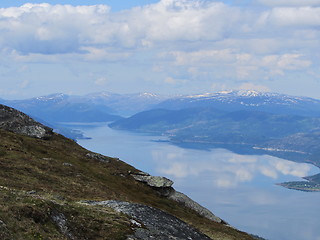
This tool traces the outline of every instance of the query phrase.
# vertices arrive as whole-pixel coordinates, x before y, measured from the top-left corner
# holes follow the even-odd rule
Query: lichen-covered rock
[[[165,177],[157,176],[152,176],[148,174],[143,172],[139,172],[138,174],[131,174],[134,179],[141,182],[145,183],[151,187],[162,188],[168,188],[172,186],[173,185],[173,181]]]
[[[107,157],[103,155],[97,153],[89,152],[91,153],[87,153],[86,156],[92,159],[94,159],[102,162],[109,163],[110,161],[111,160]]]
[[[50,138],[53,134],[53,132],[51,128],[45,126],[38,122],[37,122],[25,114],[17,110],[0,104],[0,129],[1,129],[25,135],[36,138],[45,139],[46,139]]]
[[[189,208],[195,211],[200,215],[206,218],[215,222],[221,223],[225,223],[220,218],[216,216],[210,211],[193,200],[184,194],[180,192],[176,191],[174,191],[167,197],[170,199],[180,203]]]
[[[127,239],[136,240],[155,240],[153,239],[162,240],[174,239],[177,240],[209,240],[210,238],[203,234],[199,232],[195,229],[186,223],[173,216],[158,209],[151,207],[145,205],[119,201],[113,200],[108,201],[103,201],[99,202],[89,201],[83,201],[83,203],[93,205],[97,205],[109,207],[117,211],[125,214],[129,216],[139,223],[134,225],[136,225],[134,235],[128,237]],[[139,226],[140,223],[144,228]]]

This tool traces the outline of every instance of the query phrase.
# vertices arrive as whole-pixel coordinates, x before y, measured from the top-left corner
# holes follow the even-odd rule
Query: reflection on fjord
[[[244,231],[259,235],[270,240],[320,240],[320,224],[318,220],[320,216],[320,193],[310,193],[286,189],[275,184],[280,182],[301,180],[302,177],[319,173],[319,169],[310,164],[298,163],[267,155],[238,154],[228,150],[220,148],[205,150],[178,147],[165,142],[155,142],[160,137],[148,136],[112,130],[105,126],[93,128],[82,128],[86,136],[93,137],[89,140],[80,140],[79,143],[90,150],[110,156],[117,157],[136,167],[153,175],[160,175],[168,177],[174,181],[174,187],[179,191],[183,192],[235,227]]]
[[[242,155],[236,154],[224,149],[214,149],[209,152],[205,151],[185,149],[174,147],[162,146],[166,149],[158,149],[152,151],[152,159],[156,165],[156,171],[162,174],[176,178],[197,177],[204,174],[208,177],[210,176],[210,181],[217,187],[226,188],[237,187],[240,183],[254,181],[259,181],[261,177],[267,177],[277,181],[292,180],[292,177],[302,177],[312,174],[312,165],[292,162],[275,157],[266,155],[261,156],[249,155]]]

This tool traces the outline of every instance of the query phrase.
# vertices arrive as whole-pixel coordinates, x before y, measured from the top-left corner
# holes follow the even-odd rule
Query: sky
[[[29,1],[1,0],[0,5],[0,99],[20,99],[56,93],[80,95],[103,91],[122,93],[150,92],[164,94],[194,94],[227,90],[253,90],[274,92],[320,98],[320,0],[216,0],[157,0],[120,1],[114,0],[67,1],[57,0],[46,3],[42,1]]]

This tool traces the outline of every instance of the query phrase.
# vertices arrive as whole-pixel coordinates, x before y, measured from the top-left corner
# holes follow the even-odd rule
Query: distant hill
[[[308,132],[320,127],[320,118],[290,115],[283,115],[257,111],[247,111],[243,110],[231,112],[227,112],[211,108],[186,108],[188,109],[174,110],[158,109],[142,112],[126,119],[122,119],[110,124],[109,126],[116,129],[153,133],[162,135],[166,135],[174,142],[184,142],[209,143],[215,144],[217,143],[240,144],[255,146],[263,145],[273,140],[278,140],[291,135],[302,132]]]
[[[0,103],[13,107],[30,115],[41,119],[50,123],[63,122],[101,122],[114,121],[124,116],[130,115],[150,108],[154,105],[166,99],[168,97],[148,93],[126,94],[119,94],[104,92],[94,93],[83,96],[70,95],[58,93],[29,99],[17,100],[0,100]]]
[[[63,94],[53,94],[51,95],[34,98],[22,100],[15,100],[11,101],[7,100],[2,101],[2,103],[20,110],[30,115],[51,123],[62,122],[88,122],[113,121],[119,119],[120,117],[112,113],[115,111],[103,104],[97,103],[94,104],[88,101],[88,99],[83,99],[79,97],[71,96]]]
[[[104,105],[110,108],[117,114],[123,116],[129,116],[145,110],[148,110],[153,108],[158,104],[163,101],[170,98],[170,96],[151,93],[143,93],[123,94],[119,94],[104,92],[96,93],[89,94],[83,97],[83,99],[87,99],[87,101],[93,104],[97,104]]]

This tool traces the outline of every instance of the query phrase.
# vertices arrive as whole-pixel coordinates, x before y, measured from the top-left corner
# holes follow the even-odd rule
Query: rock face
[[[117,211],[125,214],[133,218],[134,228],[135,233],[131,236],[128,236],[127,240],[155,240],[153,239],[162,240],[174,239],[177,240],[209,240],[210,238],[203,234],[199,232],[191,226],[175,217],[160,210],[155,208],[140,204],[136,204],[113,200],[108,201],[103,201],[99,202],[89,201],[83,201],[83,203],[93,205],[97,205],[109,207]]]
[[[53,134],[52,129],[41,124],[37,122],[25,114],[12,108],[5,106],[0,104],[0,128],[9,131],[25,135],[36,138],[45,139],[46,139],[50,138]]]
[[[225,223],[223,220],[216,216],[210,211],[199,204],[184,194],[180,192],[176,191],[174,191],[167,197],[170,199],[180,203],[189,208],[195,211],[200,215],[206,218],[215,222],[221,223]]]

